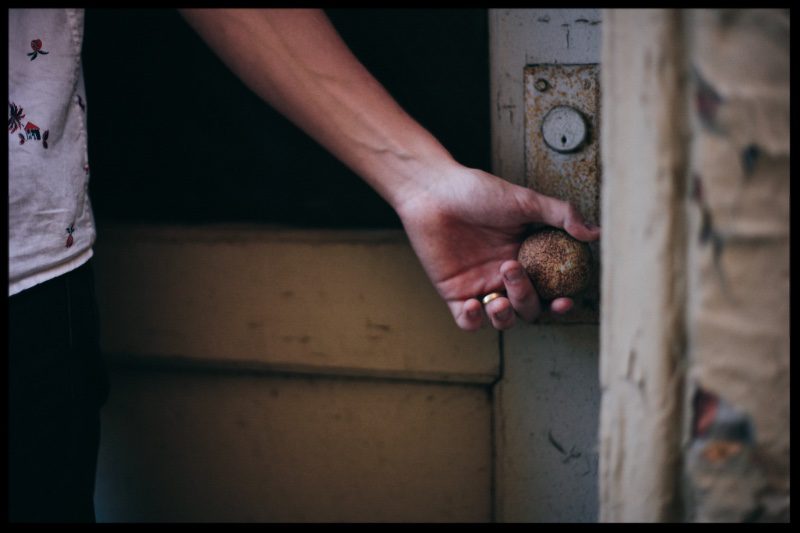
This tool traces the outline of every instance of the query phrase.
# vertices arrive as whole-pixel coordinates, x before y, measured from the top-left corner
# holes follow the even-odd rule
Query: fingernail
[[[511,308],[507,308],[495,314],[497,319],[501,320],[505,320],[509,318],[511,313]]]
[[[507,281],[514,282],[519,281],[523,275],[522,270],[518,268],[514,268],[506,272],[504,276]]]

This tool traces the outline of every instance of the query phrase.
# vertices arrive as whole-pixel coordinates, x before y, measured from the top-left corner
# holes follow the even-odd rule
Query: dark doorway
[[[400,227],[400,222],[390,207],[355,175],[253,94],[225,67],[173,9],[87,9],[84,55],[87,90],[92,201],[98,221],[186,223],[247,222],[312,227]],[[409,113],[435,134],[460,163],[488,170],[490,162],[488,44],[487,10],[453,9],[340,9],[327,12],[351,49]]]

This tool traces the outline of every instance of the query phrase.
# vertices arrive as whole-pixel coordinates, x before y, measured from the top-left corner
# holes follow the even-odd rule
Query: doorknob
[[[573,203],[588,223],[599,225],[600,180],[599,119],[600,90],[598,64],[567,65],[563,64],[534,64],[524,68],[525,140],[526,185],[540,193]],[[590,246],[592,259],[592,278],[587,289],[575,298],[575,307],[566,317],[544,316],[544,321],[583,323],[597,323],[599,312],[599,244],[593,242]]]

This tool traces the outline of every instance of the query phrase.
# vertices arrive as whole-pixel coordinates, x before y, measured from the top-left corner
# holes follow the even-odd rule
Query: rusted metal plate
[[[571,202],[583,215],[587,222],[600,224],[600,174],[599,117],[600,105],[599,64],[566,65],[548,64],[527,66],[524,71],[525,95],[525,137],[526,185],[538,192]],[[575,307],[566,318],[548,314],[542,317],[542,322],[597,323],[599,314],[599,244],[594,242],[591,246],[594,264],[593,278],[588,289],[575,298]],[[552,110],[562,114],[566,107],[584,118],[585,139],[576,143],[574,137],[576,130],[570,117],[553,119]],[[561,141],[567,149],[559,150],[552,147]],[[565,128],[563,135],[551,128]]]

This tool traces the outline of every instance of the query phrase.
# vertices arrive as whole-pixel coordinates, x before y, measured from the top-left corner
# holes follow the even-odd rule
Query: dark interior
[[[87,9],[83,56],[87,88],[92,198],[97,221],[197,224],[225,222],[244,222],[310,227],[400,228],[400,223],[392,209],[353,173],[257,97],[235,77],[173,9]],[[337,9],[326,11],[352,50],[408,112],[435,134],[462,164],[488,170],[490,159],[487,11],[475,9]]]

